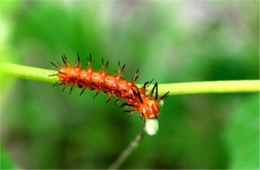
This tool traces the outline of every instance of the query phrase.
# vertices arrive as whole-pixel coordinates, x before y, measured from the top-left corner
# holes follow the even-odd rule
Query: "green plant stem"
[[[33,67],[20,65],[4,62],[0,62],[0,71],[1,75],[3,73],[12,76],[24,79],[32,80],[37,81],[45,82],[50,83],[54,83],[58,81],[58,77],[54,76],[49,76],[57,73],[57,71],[50,70]]]
[[[119,169],[121,166],[129,156],[139,145],[141,141],[145,135],[145,126],[142,126],[142,127],[139,132],[136,136],[130,143],[121,153],[116,160],[112,163],[108,169]]]
[[[169,91],[171,93],[168,95],[185,95],[194,94],[217,93],[227,93],[250,92],[260,92],[260,80],[235,80],[233,81],[211,81],[197,82],[177,83],[163,84],[159,84],[159,95],[163,95],[165,93]],[[5,62],[0,62],[0,73],[7,74],[16,77],[25,79],[38,81],[50,83],[54,83],[58,81],[58,76],[49,76],[57,73],[57,71],[38,68],[33,67],[14,64],[9,63]],[[150,90],[153,85],[150,85]],[[140,83],[138,86],[141,87]]]

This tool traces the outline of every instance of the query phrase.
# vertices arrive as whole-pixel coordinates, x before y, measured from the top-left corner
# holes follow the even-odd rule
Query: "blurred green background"
[[[82,56],[82,67],[86,66],[86,57],[92,52],[94,69],[100,69],[102,57],[110,62],[109,72],[113,74],[119,60],[127,65],[124,75],[128,80],[132,77],[136,69],[140,69],[138,84],[153,79],[161,83],[166,83],[215,80],[259,79],[259,0],[241,1],[210,1],[206,0],[164,1],[67,1],[26,1],[2,0],[0,7],[0,52],[1,60],[42,68],[54,69],[48,61],[61,61],[60,55],[66,54],[71,62],[75,63],[77,51]],[[94,91],[88,91],[79,98],[80,89],[75,89],[71,95],[49,84],[1,76],[1,168],[77,168],[107,168],[140,129],[142,122],[137,114],[130,118],[111,102],[105,103],[106,95],[102,94],[93,99]],[[259,167],[259,94],[231,94],[176,96],[167,98],[159,116],[160,130],[155,137],[146,136],[138,148],[123,165],[122,168],[216,168],[231,169]]]

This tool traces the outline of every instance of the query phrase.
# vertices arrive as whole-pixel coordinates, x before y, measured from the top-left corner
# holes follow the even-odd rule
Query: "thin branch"
[[[122,152],[118,157],[111,165],[108,169],[116,169],[120,168],[120,167],[125,161],[129,156],[139,145],[145,134],[145,126],[143,126],[140,131],[136,136],[130,143]]]
[[[180,83],[160,84],[158,85],[159,89],[159,95],[162,95],[169,91],[169,95],[184,95],[195,94],[218,93],[227,93],[256,92],[260,92],[260,80],[238,80],[234,81],[214,81],[194,82]],[[49,76],[57,73],[57,71],[50,70],[20,65],[3,62],[0,62],[0,73],[5,73],[12,76],[25,79],[45,82],[54,83],[58,81],[58,77],[54,76]],[[137,87],[141,87],[140,83]],[[147,89],[151,90],[152,86],[151,87]]]

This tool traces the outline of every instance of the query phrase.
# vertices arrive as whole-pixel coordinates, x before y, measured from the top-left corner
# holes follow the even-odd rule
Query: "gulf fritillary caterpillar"
[[[65,55],[62,56],[62,60],[65,66],[56,65],[52,62],[50,63],[58,69],[58,73],[50,76],[58,76],[59,80],[55,85],[64,85],[65,89],[71,83],[70,94],[75,86],[82,88],[80,95],[88,88],[92,90],[97,90],[95,97],[101,90],[105,93],[110,93],[106,101],[109,102],[114,95],[118,97],[116,104],[124,98],[126,102],[119,107],[132,108],[129,110],[124,110],[124,112],[130,112],[131,116],[135,112],[139,112],[140,116],[146,123],[146,129],[147,133],[153,135],[158,129],[158,123],[157,119],[159,114],[159,104],[162,100],[168,96],[169,92],[165,93],[162,97],[158,97],[158,83],[156,82],[153,87],[150,93],[146,95],[146,89],[151,83],[151,81],[146,81],[141,88],[138,88],[135,83],[138,77],[138,69],[136,72],[132,80],[128,81],[122,77],[122,73],[126,65],[120,66],[120,61],[118,64],[118,73],[115,75],[108,74],[106,70],[108,66],[109,62],[104,63],[104,61],[102,58],[102,68],[100,72],[92,70],[92,58],[91,53],[88,61],[86,70],[80,67],[80,58],[78,53],[77,57],[77,61],[75,66],[71,66],[67,59]]]

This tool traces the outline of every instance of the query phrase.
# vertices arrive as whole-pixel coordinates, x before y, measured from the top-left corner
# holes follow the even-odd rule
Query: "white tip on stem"
[[[147,133],[147,134],[152,136],[156,134],[158,132],[159,128],[159,126],[158,119],[146,119],[145,125],[145,129]]]

